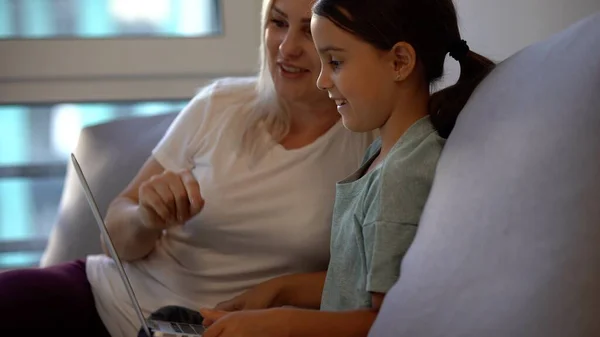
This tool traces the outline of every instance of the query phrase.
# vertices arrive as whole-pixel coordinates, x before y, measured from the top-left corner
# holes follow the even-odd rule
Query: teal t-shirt
[[[371,164],[379,153],[381,146],[381,139],[376,140],[367,150],[361,167],[353,174],[337,184],[331,235],[330,260],[322,297],[321,310],[333,311],[358,309],[371,307],[371,292],[386,293],[399,278],[401,260],[414,239],[422,211],[429,194],[437,165],[445,140],[439,136],[430,121],[429,117],[424,117],[413,124],[401,137],[378,167],[365,174]]]

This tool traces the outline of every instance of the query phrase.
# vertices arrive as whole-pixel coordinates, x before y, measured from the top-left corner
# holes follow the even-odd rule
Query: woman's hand
[[[257,285],[249,290],[227,301],[222,302],[216,305],[215,310],[226,311],[250,310],[259,309],[264,309],[284,305],[284,303],[280,303],[280,299],[284,286],[284,278],[275,278]]]
[[[144,226],[148,228],[162,230],[177,225],[181,225],[200,212],[204,205],[204,201],[201,195],[199,184],[190,171],[186,170],[178,173],[170,171],[164,171],[163,173],[155,175],[140,185],[139,190],[139,206],[138,210],[140,218]]]
[[[287,322],[291,311],[289,309],[277,308],[272,309],[256,310],[233,312],[229,312],[205,309],[201,309],[200,312],[204,318],[204,326],[207,328],[202,337],[288,337],[290,333]]]

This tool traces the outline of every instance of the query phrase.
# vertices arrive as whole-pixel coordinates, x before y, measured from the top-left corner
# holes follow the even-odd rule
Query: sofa
[[[117,120],[85,128],[81,132],[74,153],[85,175],[101,213],[105,214],[110,202],[129,182],[135,175],[176,116],[176,112],[153,116],[143,116]],[[40,266],[47,266],[82,258],[89,254],[101,253],[100,232],[75,171],[72,165],[68,165],[57,217],[51,231],[48,242],[40,261]]]
[[[577,337],[600,336],[600,166],[600,13],[596,13],[574,24],[561,32],[527,47],[502,62],[476,89],[461,114],[441,156],[430,196],[425,207],[415,240],[399,267],[400,279],[387,295],[369,337],[409,336],[414,337]],[[77,151],[104,210],[111,198],[122,188],[149,153],[171,116],[113,123],[86,130]],[[43,261],[47,265],[98,251],[96,226],[71,171],[68,171],[60,216]],[[106,177],[117,179],[108,184]]]
[[[416,237],[400,267],[400,279],[387,295],[369,337],[592,337],[600,335],[600,13],[596,13],[552,36],[527,47],[501,63],[478,87],[461,113],[441,155],[431,192],[424,209]]]

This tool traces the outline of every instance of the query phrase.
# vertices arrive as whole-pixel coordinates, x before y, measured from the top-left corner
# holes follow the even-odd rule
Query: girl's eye
[[[341,66],[342,62],[341,61],[333,60],[333,59],[329,61],[329,63],[333,69],[337,69]]]

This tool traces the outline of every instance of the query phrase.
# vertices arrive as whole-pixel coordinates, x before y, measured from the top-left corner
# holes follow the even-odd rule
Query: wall
[[[471,49],[498,62],[503,60],[523,48],[562,30],[580,19],[600,10],[600,0],[455,0],[459,17],[459,22],[462,36],[468,43]],[[442,81],[441,86],[455,83],[458,76],[458,66],[456,62],[448,57],[446,64],[447,77]]]

